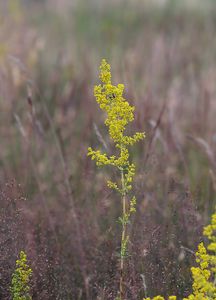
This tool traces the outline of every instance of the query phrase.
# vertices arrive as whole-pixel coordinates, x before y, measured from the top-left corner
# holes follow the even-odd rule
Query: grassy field
[[[208,223],[216,205],[216,70],[216,2],[209,1],[170,1],[84,1],[24,0],[0,0],[0,202],[0,299],[10,299],[9,287],[16,260],[21,250],[25,250],[33,272],[31,284],[32,299],[87,300],[114,300],[118,289],[119,274],[120,226],[116,221],[121,212],[121,204],[116,193],[107,188],[106,179],[117,175],[110,169],[99,169],[87,156],[88,146],[100,148],[102,140],[109,146],[108,134],[104,124],[104,114],[99,110],[93,94],[94,85],[98,85],[99,65],[105,57],[112,68],[113,82],[125,84],[125,97],[135,108],[135,119],[130,132],[145,131],[146,139],[134,147],[131,154],[137,167],[134,190],[137,200],[137,211],[131,222],[130,258],[127,266],[126,299],[135,300],[158,295],[177,295],[179,300],[190,294],[192,281],[190,267],[196,263],[194,253],[202,237],[202,227]]]

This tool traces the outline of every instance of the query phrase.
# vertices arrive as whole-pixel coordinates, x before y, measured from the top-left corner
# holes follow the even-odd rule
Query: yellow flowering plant
[[[28,266],[27,261],[27,257],[24,251],[20,251],[20,257],[16,262],[16,268],[13,274],[12,273],[12,278],[10,290],[12,297],[13,300],[31,300],[32,298],[30,294],[30,289],[29,285],[32,272],[31,268]]]
[[[207,247],[204,246],[204,243],[200,243],[198,247],[198,251],[196,253],[196,262],[200,265],[197,267],[192,267],[191,269],[193,280],[193,293],[183,300],[216,300],[216,211],[212,216],[210,224],[204,228],[203,234],[208,238],[209,242]]]
[[[116,168],[120,174],[120,182],[115,182],[108,180],[107,183],[108,187],[117,191],[121,195],[122,203],[122,214],[119,220],[122,226],[122,228],[120,262],[120,299],[124,299],[124,262],[127,255],[129,237],[128,226],[130,217],[136,210],[136,199],[134,195],[129,198],[129,193],[132,188],[132,183],[135,172],[135,166],[130,159],[129,147],[133,145],[144,138],[146,134],[138,132],[131,136],[125,135],[126,126],[134,120],[134,107],[129,104],[123,97],[124,85],[119,83],[117,86],[112,85],[111,78],[110,65],[103,58],[100,68],[100,78],[102,83],[94,87],[94,94],[97,102],[102,110],[106,112],[107,116],[105,123],[108,129],[110,140],[114,143],[116,151],[119,155],[110,155],[106,153],[103,153],[99,150],[93,150],[90,146],[88,149],[88,154],[92,159],[96,161],[96,165],[99,166],[110,165]]]
[[[203,235],[206,236],[209,241],[210,242],[206,248],[203,242],[198,245],[198,250],[196,253],[196,262],[200,265],[197,267],[192,267],[191,269],[193,280],[192,288],[194,292],[187,297],[182,300],[216,300],[216,211],[212,216],[211,220],[211,224],[205,227],[204,228]],[[142,300],[165,300],[165,298],[161,296],[157,296],[153,298],[145,298]],[[167,300],[177,300],[176,296],[170,296]]]

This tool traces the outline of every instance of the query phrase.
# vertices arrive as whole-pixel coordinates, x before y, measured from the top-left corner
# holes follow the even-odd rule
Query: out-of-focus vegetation
[[[137,212],[132,224],[131,257],[128,266],[127,298],[134,299],[158,295],[176,295],[182,299],[191,293],[190,265],[194,265],[194,252],[202,236],[202,225],[207,224],[215,206],[216,188],[216,73],[215,69],[216,53],[216,1],[121,1],[13,0],[0,0],[0,174],[1,181],[0,232],[0,256],[1,264],[0,299],[8,299],[10,282],[15,260],[21,250],[25,249],[33,271],[32,299],[114,299],[118,286],[118,262],[120,229],[115,221],[122,209],[115,193],[110,193],[106,186],[106,179],[111,171],[97,170],[87,157],[86,149],[90,146],[98,148],[103,137],[108,144],[107,134],[103,124],[104,117],[98,109],[93,97],[93,86],[97,81],[99,63],[105,56],[112,66],[114,82],[123,82],[126,87],[125,97],[136,106],[134,131],[142,131],[144,127],[147,138],[132,151],[133,159],[139,167],[135,185]]]

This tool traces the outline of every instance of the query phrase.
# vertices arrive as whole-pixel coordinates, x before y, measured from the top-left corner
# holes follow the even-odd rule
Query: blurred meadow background
[[[0,0],[0,266],[0,299],[10,299],[9,292],[10,279],[20,250],[25,250],[33,270],[32,299],[86,300],[114,300],[118,286],[119,275],[118,268],[120,242],[120,226],[116,221],[121,211],[121,204],[116,194],[106,187],[106,178],[115,176],[111,169],[98,169],[87,156],[87,147],[103,148],[103,140],[109,145],[108,135],[104,123],[104,117],[93,96],[93,86],[99,83],[98,70],[102,58],[106,58],[112,68],[113,82],[125,84],[125,98],[135,106],[135,120],[130,131],[146,131],[146,139],[135,147],[132,154],[137,167],[134,190],[137,198],[137,211],[131,226],[132,235],[130,245],[131,256],[127,268],[127,297],[131,300],[142,299],[146,294],[150,296],[175,294],[181,299],[191,292],[191,279],[190,268],[195,262],[194,252],[202,238],[202,226],[208,223],[216,202],[216,2],[212,0],[199,1],[157,0],[146,1],[126,0]]]

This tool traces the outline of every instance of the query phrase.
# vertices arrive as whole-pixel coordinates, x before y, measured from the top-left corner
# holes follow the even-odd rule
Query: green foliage
[[[12,280],[10,289],[12,297],[13,300],[31,300],[32,298],[30,294],[30,289],[29,285],[32,272],[31,268],[28,266],[27,261],[27,257],[24,251],[20,251],[20,257],[16,262],[16,268],[12,276]]]

